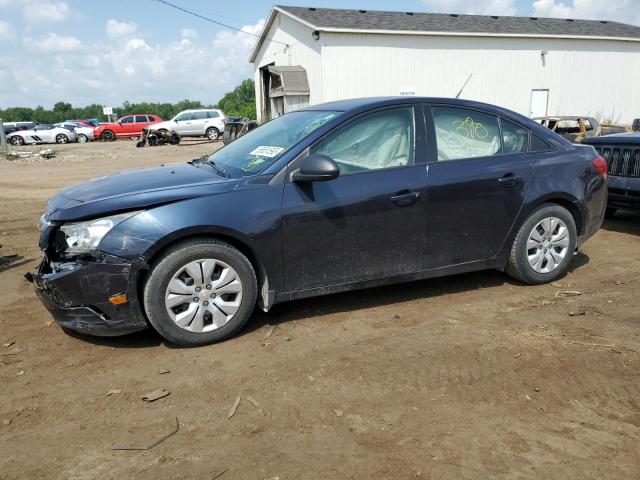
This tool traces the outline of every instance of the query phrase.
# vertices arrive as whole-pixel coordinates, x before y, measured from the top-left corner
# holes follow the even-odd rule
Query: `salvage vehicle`
[[[31,129],[15,131],[7,136],[7,141],[16,146],[27,144],[54,143],[63,144],[77,141],[77,135],[74,131],[70,131],[64,128],[46,124],[39,124]]]
[[[607,216],[613,216],[618,209],[640,209],[640,133],[627,133],[625,134],[618,134],[586,139],[583,143],[593,146],[596,150],[607,162],[608,184],[608,200],[606,212]]]
[[[64,128],[68,130],[73,131],[77,134],[77,143],[84,143],[94,140],[94,128],[79,123],[71,122],[62,122],[53,125],[55,126]]]
[[[157,130],[152,127],[145,127],[143,130],[141,135],[136,144],[136,147],[144,147],[147,143],[149,146],[178,145],[180,142],[180,136],[174,132],[170,132],[166,130]]]
[[[197,109],[195,110],[186,110],[179,113],[170,120],[154,125],[154,128],[159,131],[168,131],[177,133],[181,137],[205,137],[212,141],[216,141],[220,138],[228,120],[223,111],[218,109]]]
[[[137,138],[141,136],[144,127],[162,122],[161,118],[155,115],[145,114],[136,114],[134,115],[127,115],[122,117],[116,121],[111,123],[101,123],[94,131],[95,138],[105,141],[112,141],[118,138]]]
[[[575,251],[601,227],[606,201],[606,163],[591,146],[572,144],[539,124],[506,109],[472,101],[439,98],[397,97],[338,101],[297,110],[270,121],[210,155],[192,161],[111,174],[64,189],[50,199],[40,222],[40,247],[45,257],[30,277],[41,300],[63,328],[99,335],[116,335],[152,327],[170,342],[183,346],[200,345],[228,338],[243,326],[257,305],[266,312],[277,302],[482,269],[501,269],[522,282],[533,284],[550,282],[565,274]]]
[[[581,143],[583,139],[616,133],[621,133],[626,131],[625,127],[614,125],[602,125],[596,118],[590,117],[568,116],[550,116],[546,117],[538,117],[533,119],[558,134],[575,143]]]

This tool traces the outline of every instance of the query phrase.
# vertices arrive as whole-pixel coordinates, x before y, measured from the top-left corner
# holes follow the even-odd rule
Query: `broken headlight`
[[[88,253],[96,249],[103,237],[116,226],[125,220],[141,212],[137,211],[105,217],[83,222],[65,224],[59,228],[64,234],[67,247],[65,252],[72,255]]]

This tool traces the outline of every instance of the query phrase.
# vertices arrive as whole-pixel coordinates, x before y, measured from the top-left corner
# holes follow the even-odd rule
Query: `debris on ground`
[[[168,390],[164,389],[157,389],[143,396],[142,399],[147,402],[152,402],[165,397],[169,395],[170,393]]]
[[[228,468],[225,469],[219,473],[213,476],[210,480],[215,480],[222,476],[225,473],[230,469]]]
[[[338,417],[342,417],[343,415],[343,411],[338,409],[334,409],[334,414]]]
[[[15,344],[17,342],[13,341],[9,341],[5,343],[4,342],[3,347],[9,347]]]
[[[585,292],[574,290],[568,290],[563,292],[565,296],[577,296],[585,294],[583,293]]]
[[[248,396],[246,397],[247,401],[248,401],[258,409],[259,409],[264,416],[265,412],[263,408],[261,406],[255,399],[250,396]]]
[[[230,418],[235,414],[238,407],[241,401],[241,397],[239,396],[238,396],[235,401],[232,407],[227,416]]]
[[[273,324],[271,325],[270,325],[264,337],[265,340],[271,338],[277,326],[277,324]]]
[[[107,397],[114,395],[116,395],[122,393],[122,390],[120,389],[115,389],[108,391],[106,394]]]
[[[6,157],[8,160],[23,159],[50,159],[55,157],[55,152],[51,149],[45,149],[38,152],[24,151],[10,151],[6,153]]]
[[[25,352],[25,350],[15,350],[8,352],[0,353],[0,356],[7,356],[16,355]]]
[[[587,314],[586,310],[581,310],[577,311],[570,311],[568,315],[571,317],[578,316],[582,316]]]
[[[170,373],[170,370],[168,369],[160,369],[159,374],[166,374]]]
[[[175,419],[176,423],[175,429],[155,442],[147,446],[127,446],[121,447],[123,446],[112,447],[111,451],[112,450],[149,450],[153,448],[166,440],[177,433],[180,427],[179,421],[177,416]]]

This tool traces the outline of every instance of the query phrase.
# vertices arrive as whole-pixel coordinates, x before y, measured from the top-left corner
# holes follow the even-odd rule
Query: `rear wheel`
[[[235,248],[221,241],[200,239],[182,243],[172,248],[160,258],[153,268],[144,287],[144,306],[150,323],[164,338],[173,343],[184,346],[196,346],[215,342],[229,337],[242,327],[249,318],[254,309],[257,297],[257,284],[255,272],[249,260]]]
[[[101,135],[101,139],[104,141],[111,141],[115,140],[115,134],[110,130],[105,130]]]
[[[564,207],[553,204],[545,204],[532,213],[521,227],[514,241],[506,268],[506,272],[513,277],[524,282],[532,284],[539,284],[553,281],[565,274],[567,270],[577,243],[577,231],[573,217]]]
[[[12,145],[17,146],[24,145],[25,143],[24,139],[20,136],[19,135],[15,135],[10,138],[10,141]]]
[[[65,134],[59,134],[55,136],[56,143],[60,144],[64,144],[68,143],[69,139],[69,137]]]
[[[206,130],[206,135],[209,140],[214,141],[218,140],[220,133],[218,129],[214,127],[211,127]]]

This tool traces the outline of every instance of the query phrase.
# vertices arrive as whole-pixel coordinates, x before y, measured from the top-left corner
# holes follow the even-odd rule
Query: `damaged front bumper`
[[[142,266],[133,263],[125,259],[105,254],[96,257],[52,262],[45,256],[35,272],[27,274],[27,279],[33,282],[36,293],[44,305],[51,313],[56,322],[64,328],[78,332],[100,336],[116,336],[146,329],[147,325],[138,297],[137,285]],[[117,304],[112,300],[117,297]]]

